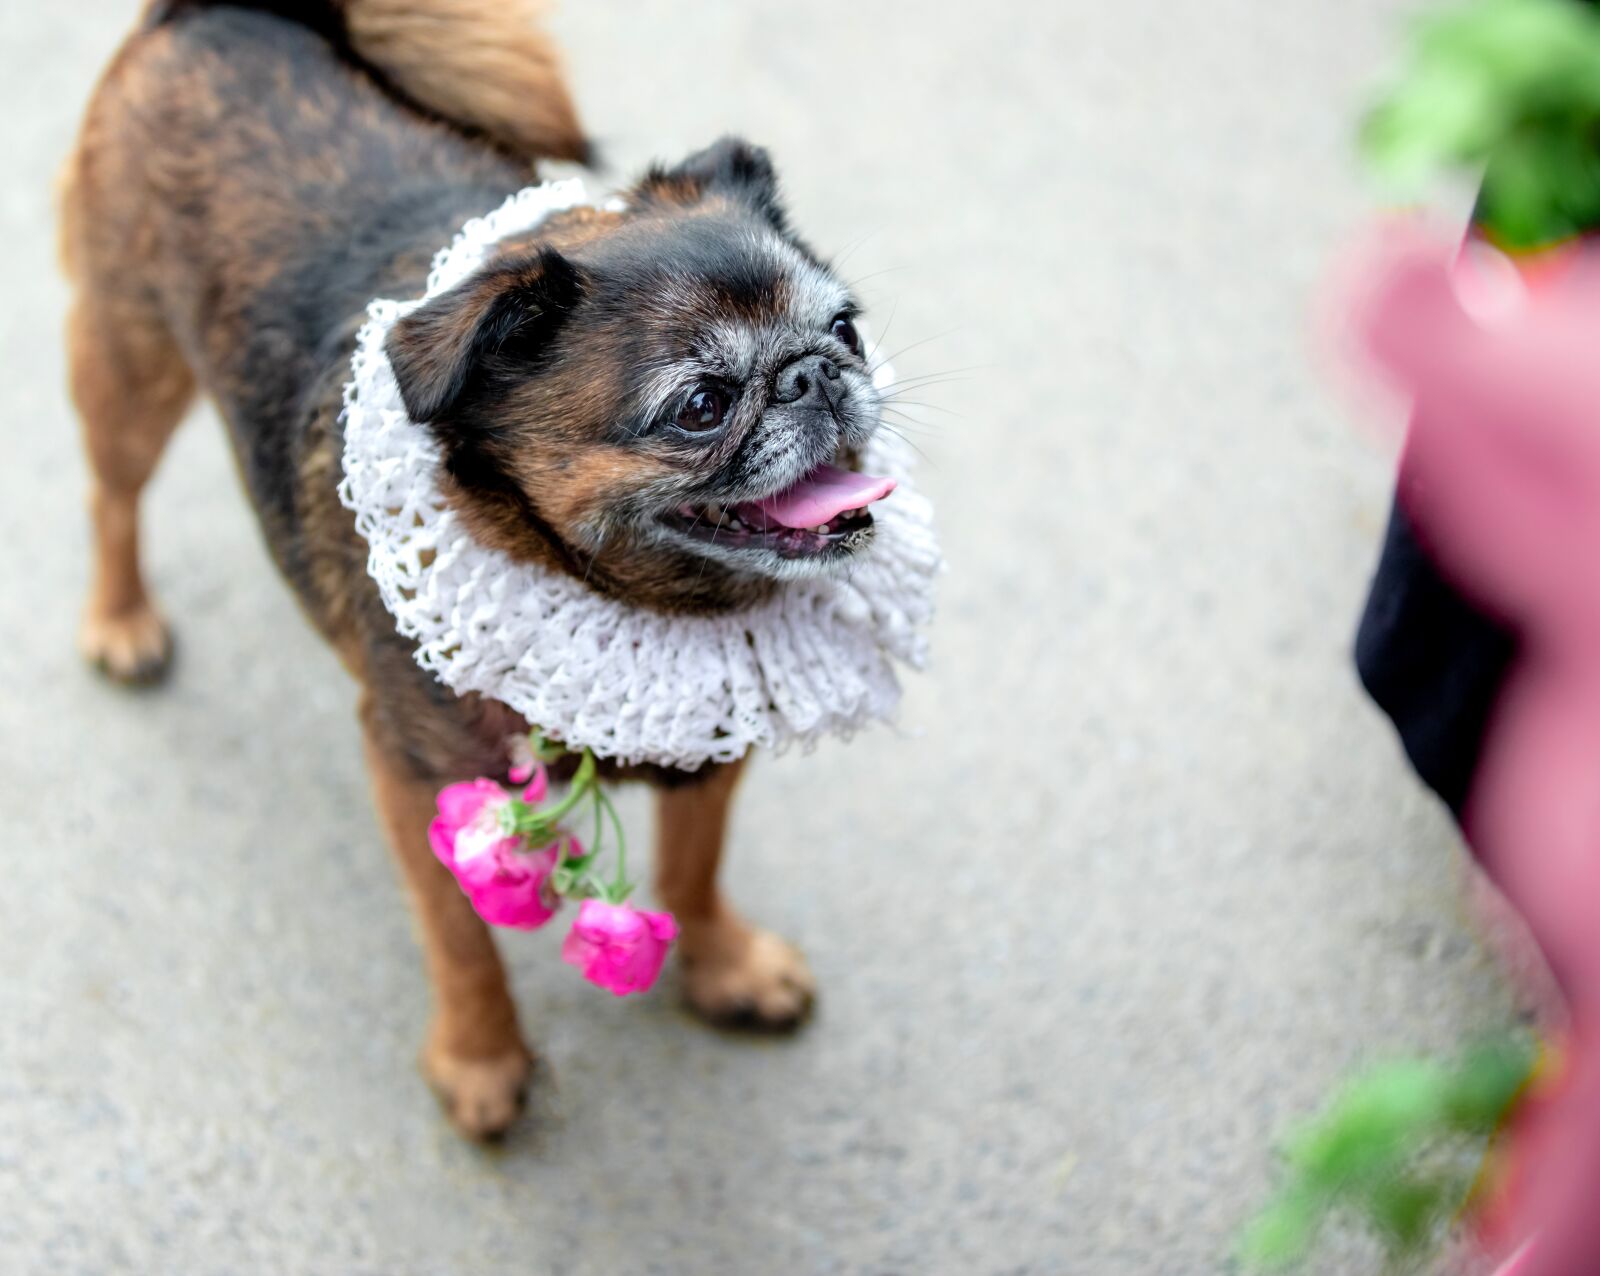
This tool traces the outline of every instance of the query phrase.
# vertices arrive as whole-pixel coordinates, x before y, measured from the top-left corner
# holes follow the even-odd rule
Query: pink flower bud
[[[526,774],[519,775],[517,771],[512,772],[511,777],[514,782],[521,783],[526,782],[521,795],[523,801],[531,805],[542,803],[548,794],[549,786],[547,768],[541,763],[536,763]]]
[[[549,787],[547,769],[535,754],[529,736],[520,733],[510,737],[506,743],[511,763],[507,776],[514,785],[524,786],[522,797],[526,803],[537,805],[547,796]]]

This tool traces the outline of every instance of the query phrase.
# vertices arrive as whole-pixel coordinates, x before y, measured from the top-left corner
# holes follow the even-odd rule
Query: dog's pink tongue
[[[832,465],[823,465],[789,488],[756,503],[767,519],[791,528],[816,527],[827,523],[845,511],[866,506],[883,498],[896,488],[896,480],[848,471]]]

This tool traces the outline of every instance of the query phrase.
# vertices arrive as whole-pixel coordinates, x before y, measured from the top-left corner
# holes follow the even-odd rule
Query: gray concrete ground
[[[1386,506],[1386,458],[1356,433],[1308,358],[1308,299],[1331,253],[1370,205],[1347,151],[1354,112],[1391,51],[1401,3],[839,4],[570,0],[558,19],[585,112],[622,172],[736,129],[773,147],[805,233],[849,262],[910,374],[969,370],[929,389],[919,433],[950,556],[931,672],[910,683],[902,728],[758,765],[738,813],[731,886],[752,913],[804,943],[825,990],[820,1016],[798,1039],[751,1041],[705,1032],[678,1009],[672,978],[655,995],[616,1003],[558,963],[554,932],[506,944],[525,1013],[550,1064],[535,1120],[502,1151],[464,1147],[447,1129],[412,1069],[427,1004],[409,921],[368,808],[347,681],[272,574],[208,411],[184,430],[149,495],[149,564],[183,646],[174,682],[153,694],[113,690],[78,666],[72,638],[85,571],[84,472],[64,390],[50,189],[90,82],[132,16],[133,0],[6,5],[0,100],[0,241],[5,244],[0,741],[6,887],[0,891],[0,1271],[8,1273],[451,1273],[1063,1273],[1128,1276],[1229,1272],[1231,1236],[1268,1190],[1275,1137],[1354,1063],[1508,1023],[1514,1004],[1469,924],[1458,843],[1356,686],[1346,650]],[[1314,1271],[1375,1271],[1366,1243],[1338,1235]]]

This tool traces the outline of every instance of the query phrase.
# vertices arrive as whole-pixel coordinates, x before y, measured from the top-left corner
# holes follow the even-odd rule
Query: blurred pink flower
[[[1600,1271],[1600,1024],[1600,688],[1600,364],[1593,353],[1600,324],[1600,243],[1588,241],[1557,254],[1510,262],[1477,245],[1464,258],[1446,241],[1397,226],[1386,236],[1364,280],[1367,301],[1355,312],[1356,327],[1378,369],[1413,401],[1397,499],[1437,563],[1475,602],[1516,632],[1518,654],[1498,697],[1461,820],[1468,840],[1498,888],[1527,922],[1568,1005],[1568,1057],[1559,1089],[1524,1108],[1512,1125],[1510,1156],[1517,1175],[1498,1229],[1513,1238],[1539,1237],[1503,1270],[1523,1276],[1566,1276]]]
[[[532,851],[522,836],[505,833],[500,823],[501,812],[511,797],[495,782],[483,778],[448,786],[438,795],[438,817],[429,825],[428,838],[437,857],[454,875],[478,914],[493,925],[529,930],[547,923],[561,903],[550,880],[559,856],[560,842]],[[583,854],[574,838],[572,855]]]
[[[584,900],[572,929],[562,946],[562,959],[580,970],[587,980],[620,996],[649,989],[659,976],[669,947],[677,934],[677,925],[671,914],[639,910],[627,904],[615,905],[595,899]]]

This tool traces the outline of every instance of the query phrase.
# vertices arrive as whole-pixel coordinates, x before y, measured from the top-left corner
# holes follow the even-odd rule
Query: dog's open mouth
[[[838,551],[850,552],[864,543],[874,521],[867,507],[891,493],[897,484],[894,479],[867,475],[824,464],[788,488],[759,500],[735,504],[682,505],[662,516],[662,522],[673,531],[702,542],[733,550],[768,550],[788,559],[810,558]]]

